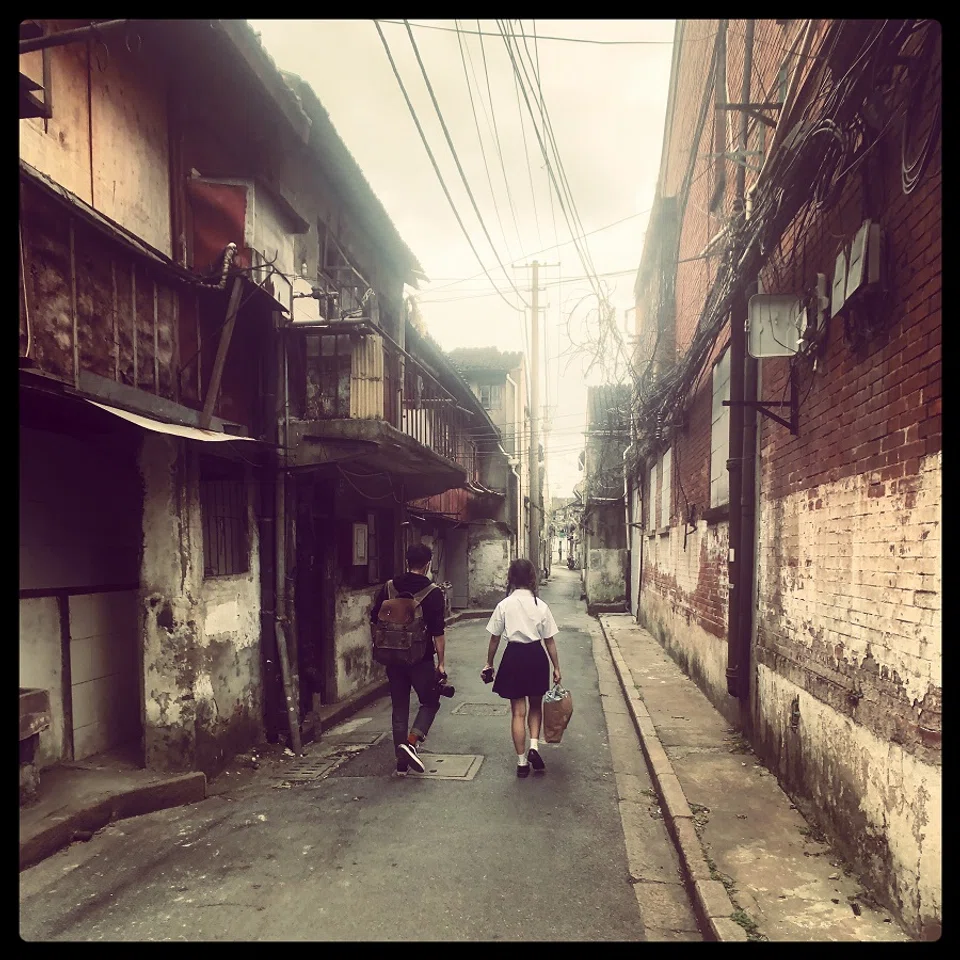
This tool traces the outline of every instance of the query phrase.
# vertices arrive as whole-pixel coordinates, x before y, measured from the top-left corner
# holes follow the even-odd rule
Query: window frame
[[[248,575],[251,569],[250,503],[246,472],[242,465],[207,457],[200,457],[198,488],[203,562],[203,580],[209,580]]]
[[[664,452],[659,461],[660,491],[659,518],[659,530],[671,526],[672,504],[672,446]]]
[[[730,399],[730,347],[728,346],[718,358],[711,372],[711,392],[712,400],[710,462],[710,509],[718,508],[729,504],[729,473],[726,466],[729,455],[729,438],[730,408],[723,405],[723,401]]]

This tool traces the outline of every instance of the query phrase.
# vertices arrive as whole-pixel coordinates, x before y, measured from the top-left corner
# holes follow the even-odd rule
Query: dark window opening
[[[248,495],[242,469],[234,464],[203,460],[201,464],[200,485],[200,500],[203,538],[204,578],[210,578],[249,573],[248,511]]]

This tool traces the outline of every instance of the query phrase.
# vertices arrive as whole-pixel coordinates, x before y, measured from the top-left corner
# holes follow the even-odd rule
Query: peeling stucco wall
[[[334,699],[338,701],[347,697],[369,683],[385,676],[383,668],[372,659],[372,641],[370,629],[370,611],[379,586],[353,590],[341,587],[337,595],[334,631],[334,659],[336,667],[336,685]]]
[[[204,581],[202,534],[195,455],[185,442],[152,435],[145,437],[140,462],[145,491],[141,615],[143,619],[145,755],[148,767],[168,770],[199,769],[215,774],[231,754],[255,742],[262,734],[262,716],[259,647],[259,568],[255,517],[251,511],[249,522],[250,569],[246,574]]]
[[[511,556],[511,535],[493,521],[471,524],[468,530],[467,560],[469,592],[467,607],[485,609],[494,607],[506,595],[507,577]]]
[[[727,522],[711,523],[701,520],[692,531],[674,525],[666,535],[645,535],[643,550],[642,588],[638,620],[697,683],[719,711],[731,722],[739,723],[739,705],[727,693],[726,679],[727,657],[727,610],[729,591],[727,560],[729,533]]]
[[[831,840],[846,858],[868,872],[874,888],[886,892],[889,901],[920,936],[926,926],[941,923],[942,785],[941,767],[924,762],[899,745],[882,738],[761,664],[757,672],[758,696],[762,705],[758,738],[766,752],[780,757],[777,772],[787,789],[813,802],[818,817],[830,828]]]
[[[886,483],[864,473],[761,504],[756,710],[760,749],[786,783],[809,799],[845,851],[916,933],[940,922],[941,659],[940,454],[921,459],[919,473]]]
[[[585,586],[588,606],[597,605],[622,604],[625,600],[625,575],[627,551],[623,549],[613,549],[590,547],[587,552],[585,572]]]

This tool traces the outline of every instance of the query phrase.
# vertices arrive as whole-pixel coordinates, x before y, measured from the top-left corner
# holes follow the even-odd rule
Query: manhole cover
[[[421,779],[439,779],[468,781],[474,778],[484,758],[478,755],[445,755],[421,753],[420,756],[425,765],[425,772],[421,774],[410,774]]]
[[[475,703],[465,702],[458,705],[451,713],[456,714],[484,717],[505,716],[509,715],[509,706],[505,703]]]
[[[396,757],[392,739],[388,738],[382,742],[363,750],[325,774],[333,778],[391,777],[396,769]],[[421,750],[420,755],[426,769],[424,774],[410,773],[410,777],[425,779],[439,779],[465,781],[474,779],[484,757],[472,755],[447,755]]]

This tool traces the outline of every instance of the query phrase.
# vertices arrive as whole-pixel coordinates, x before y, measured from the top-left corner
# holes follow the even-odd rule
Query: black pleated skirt
[[[497,670],[493,686],[493,692],[506,699],[516,699],[530,697],[542,697],[550,687],[550,662],[542,642],[530,643],[508,642]]]

